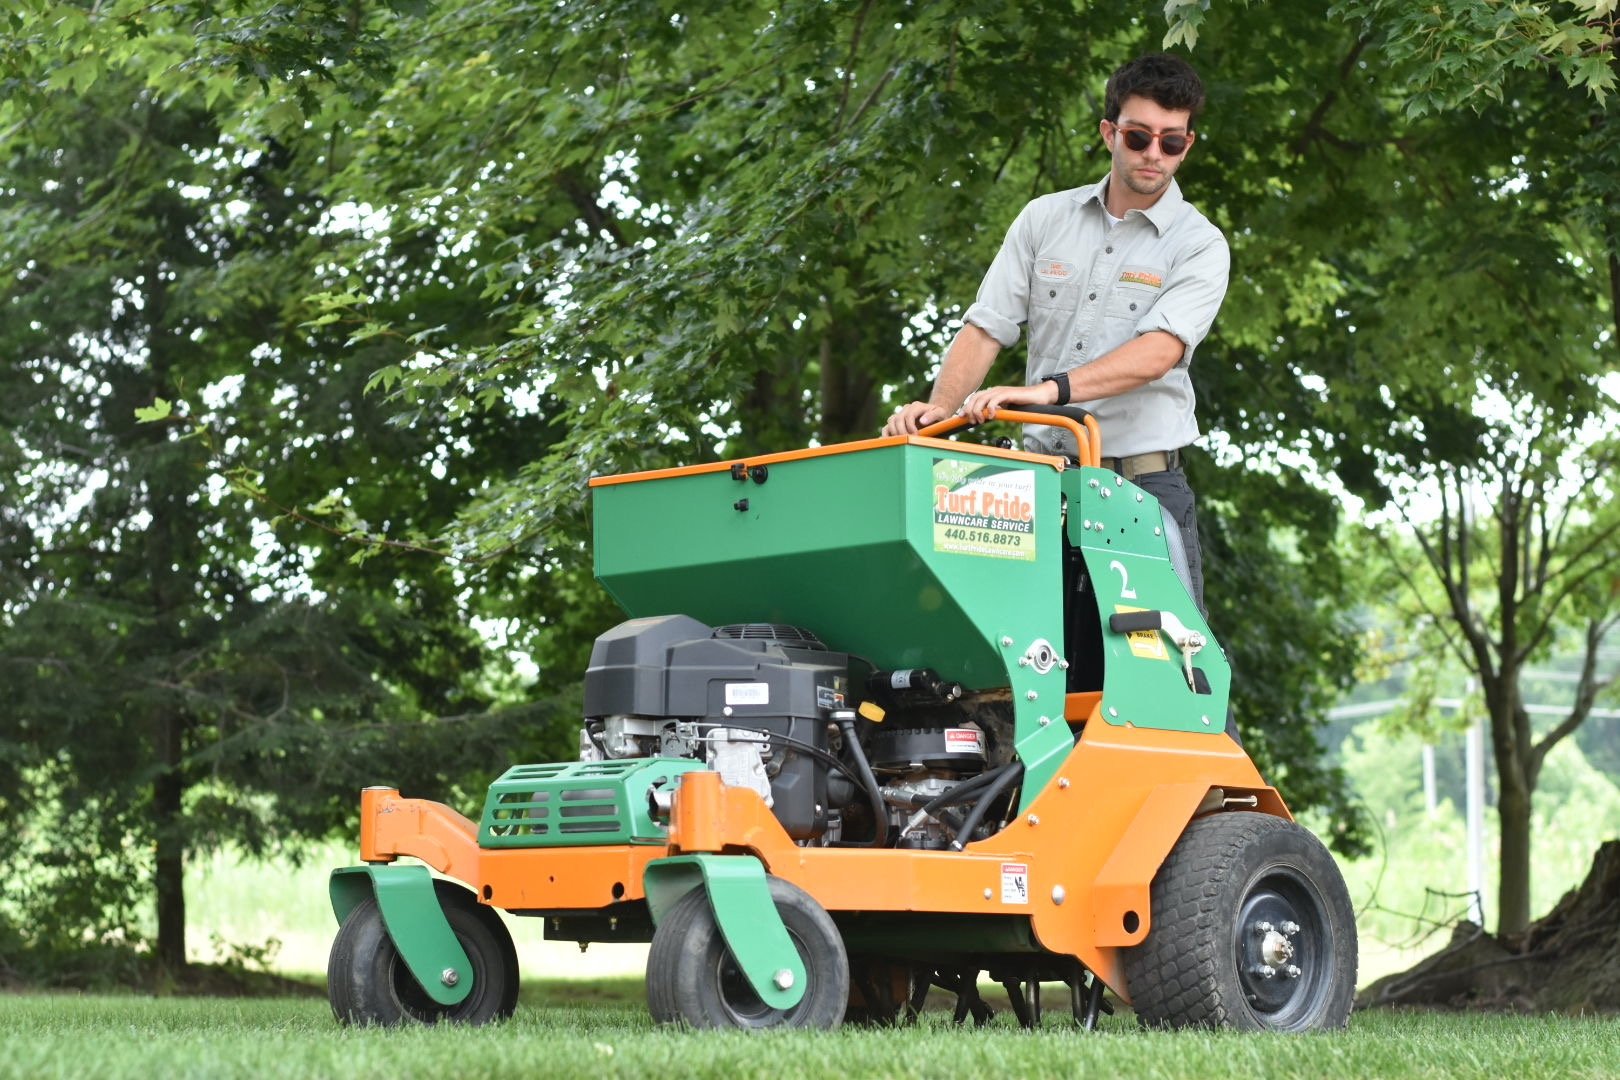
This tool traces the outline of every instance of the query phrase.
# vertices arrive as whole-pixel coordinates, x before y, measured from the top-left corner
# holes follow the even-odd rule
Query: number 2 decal
[[[1137,599],[1137,592],[1129,586],[1128,570],[1119,560],[1112,560],[1109,565],[1109,569],[1118,572],[1121,577],[1120,598],[1131,600]]]

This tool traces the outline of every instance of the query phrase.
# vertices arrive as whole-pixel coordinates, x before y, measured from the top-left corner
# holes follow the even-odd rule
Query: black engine
[[[790,836],[804,843],[856,843],[942,849],[960,838],[965,823],[975,836],[986,834],[984,806],[961,816],[947,808],[1007,790],[1007,785],[985,784],[988,726],[965,698],[962,687],[942,680],[929,668],[874,673],[864,661],[833,651],[805,629],[772,624],[741,624],[714,628],[683,615],[628,620],[596,639],[585,678],[581,759],[592,760],[663,756],[702,760],[728,784],[758,791]],[[856,718],[855,707],[866,702],[863,712],[884,722]],[[951,798],[959,786],[965,799]]]

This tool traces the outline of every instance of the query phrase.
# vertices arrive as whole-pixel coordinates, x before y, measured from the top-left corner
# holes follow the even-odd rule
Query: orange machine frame
[[[526,911],[589,910],[646,898],[642,882],[647,864],[668,855],[699,852],[753,854],[771,873],[801,886],[829,911],[920,912],[1029,917],[1038,942],[1052,953],[1074,956],[1127,1002],[1121,949],[1143,942],[1150,928],[1149,884],[1190,819],[1236,798],[1260,811],[1292,820],[1288,809],[1241,748],[1227,736],[1112,726],[1096,718],[1098,694],[1075,694],[1066,709],[1071,723],[1081,722],[1080,736],[1060,772],[1020,817],[995,835],[958,852],[797,846],[752,790],[725,787],[715,772],[686,773],[675,795],[668,844],[490,850],[478,848],[476,823],[443,804],[401,797],[394,789],[371,788],[362,792],[361,859],[381,863],[407,855],[472,886],[485,904]],[[1009,867],[1022,872],[1027,891],[1022,903],[1005,901],[1001,886]]]

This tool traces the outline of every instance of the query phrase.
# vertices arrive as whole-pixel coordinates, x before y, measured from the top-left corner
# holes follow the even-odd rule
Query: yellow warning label
[[[1161,634],[1156,630],[1130,632],[1127,636],[1127,642],[1133,654],[1140,658],[1159,660],[1168,662],[1170,658]],[[1124,605],[1116,605],[1116,613],[1126,613],[1147,610],[1143,608]]]

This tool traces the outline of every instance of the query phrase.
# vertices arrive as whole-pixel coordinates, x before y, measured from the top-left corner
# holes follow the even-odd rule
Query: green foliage
[[[1554,71],[1572,91],[1584,89],[1600,107],[1616,84],[1616,47],[1620,25],[1614,0],[1573,0],[1568,4],[1494,3],[1487,0],[1448,0],[1442,3],[1413,4],[1407,0],[1344,0],[1331,8],[1333,15],[1380,37],[1396,78],[1410,88],[1405,110],[1414,117],[1464,106],[1478,108],[1484,99],[1502,103],[1513,73]]]
[[[343,826],[353,815],[356,788],[381,780],[442,797],[481,785],[516,747],[555,753],[546,694],[516,709],[509,679],[485,676],[494,658],[472,627],[468,585],[434,559],[351,562],[353,533],[428,548],[467,490],[544,442],[543,427],[502,411],[400,427],[362,390],[370,369],[405,356],[399,342],[349,343],[347,329],[320,327],[302,297],[324,278],[349,226],[331,217],[332,132],[353,116],[355,79],[379,60],[365,40],[386,13],[348,2],[334,5],[32,4],[10,15],[4,73],[18,92],[0,102],[0,159],[5,161],[0,250],[10,271],[0,286],[0,344],[9,360],[0,377],[0,663],[8,693],[0,706],[0,798],[8,823],[0,853],[37,871],[0,881],[0,914],[36,958],[103,946],[130,955],[151,946],[171,968],[183,963],[184,905],[178,882],[185,857],[228,841],[252,852]],[[266,125],[267,87],[337,126]],[[241,494],[313,511],[267,522]],[[146,942],[134,912],[158,896],[157,938]],[[449,445],[475,463],[452,478],[442,464]],[[290,521],[333,516],[341,526],[313,535]],[[399,255],[401,270],[427,275],[420,251]],[[444,321],[464,316],[453,295],[433,306]],[[87,61],[64,77],[54,59],[65,53]],[[241,479],[235,494],[216,478],[222,470]]]

